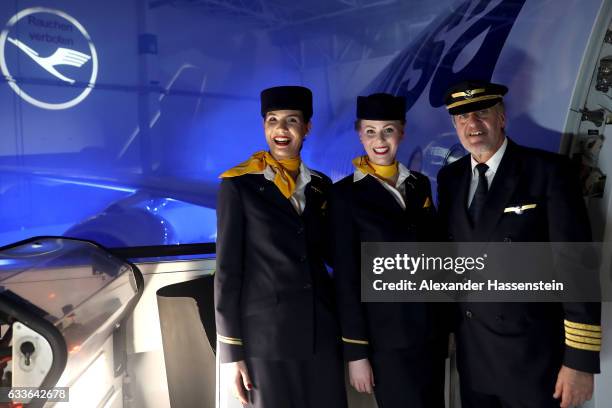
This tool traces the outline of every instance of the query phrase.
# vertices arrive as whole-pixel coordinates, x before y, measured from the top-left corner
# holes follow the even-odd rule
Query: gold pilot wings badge
[[[533,209],[537,207],[537,204],[526,204],[526,205],[510,207],[508,207],[504,209],[504,213],[510,213],[512,212],[519,215],[523,213],[526,210]]]

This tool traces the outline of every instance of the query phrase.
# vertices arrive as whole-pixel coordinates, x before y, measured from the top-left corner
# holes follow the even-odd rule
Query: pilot
[[[245,406],[263,408],[339,408],[346,407],[343,364],[340,352],[340,335],[335,310],[332,282],[324,263],[324,256],[328,254],[326,210],[331,181],[323,174],[308,168],[299,157],[303,142],[311,128],[312,94],[308,88],[297,86],[279,86],[261,91],[261,108],[265,137],[269,150],[255,153],[245,162],[223,173],[218,197],[217,268],[215,276],[215,307],[220,359],[235,396]]]
[[[460,242],[583,242],[592,240],[589,222],[578,181],[572,172],[569,160],[556,154],[518,145],[508,138],[505,132],[506,120],[503,97],[508,90],[505,86],[485,81],[464,81],[451,87],[445,94],[445,102],[460,142],[470,154],[441,169],[438,175],[439,214],[444,231],[450,240]],[[467,408],[526,408],[567,407],[581,404],[591,398],[593,390],[593,373],[599,373],[599,351],[601,346],[600,303],[463,303],[457,305],[456,333],[458,366],[460,376],[462,407]],[[513,212],[503,210],[520,205],[525,211]],[[518,330],[516,322],[528,322]]]
[[[396,160],[396,155],[404,134],[406,98],[383,93],[358,97],[356,129],[366,154],[353,160],[354,172],[336,183],[333,187],[330,201],[334,243],[334,270],[345,360],[347,360],[350,383],[359,392],[374,393],[380,407],[433,408],[444,407],[444,366],[448,341],[433,321],[437,305],[418,303],[360,303],[360,251],[362,242],[386,242],[435,241],[435,209],[432,202],[430,183],[426,176],[408,169]]]

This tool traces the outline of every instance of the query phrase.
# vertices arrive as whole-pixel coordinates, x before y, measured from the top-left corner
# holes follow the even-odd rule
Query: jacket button
[[[473,315],[472,311],[468,310],[465,311],[465,316],[469,319],[470,319],[474,316]]]
[[[312,288],[312,285],[308,283],[309,284],[305,284],[303,287],[303,289],[308,290]]]
[[[263,192],[265,188],[264,186],[260,186],[259,189],[260,192]]]
[[[512,242],[512,239],[509,237],[504,237],[503,242]]]
[[[306,262],[307,258],[304,254],[303,256],[300,256],[299,261],[303,263]]]
[[[304,228],[303,227],[299,227],[297,230],[297,234],[300,235],[304,232]]]

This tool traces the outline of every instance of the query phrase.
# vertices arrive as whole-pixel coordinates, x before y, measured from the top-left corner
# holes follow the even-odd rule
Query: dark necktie
[[[485,204],[487,192],[488,192],[488,182],[485,174],[489,167],[484,163],[480,163],[475,166],[479,174],[478,179],[478,183],[472,200],[468,210],[471,220],[474,225],[478,222]]]

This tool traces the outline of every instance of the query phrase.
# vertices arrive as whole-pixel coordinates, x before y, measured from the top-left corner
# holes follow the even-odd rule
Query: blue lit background
[[[0,90],[0,246],[36,235],[64,235],[90,238],[110,247],[210,242],[216,238],[214,205],[219,173],[266,147],[262,134],[258,95],[261,89],[280,84],[304,84],[312,89],[316,98],[313,131],[304,145],[303,158],[310,166],[338,179],[351,171],[350,160],[362,151],[352,128],[355,96],[380,90],[408,96],[407,138],[399,153],[400,160],[429,176],[435,189],[435,174],[448,160],[463,155],[440,99],[443,88],[460,77],[486,77],[508,84],[508,134],[520,143],[558,151],[560,138],[583,52],[601,0],[503,0],[481,1],[322,0],[299,2],[284,0],[237,1],[176,0],[38,1],[4,0],[0,5],[0,27],[19,11],[34,7],[57,8],[78,20],[88,32],[99,56],[98,77],[91,93],[79,104],[66,110],[46,110],[24,101],[8,84],[11,79],[3,76]],[[65,66],[57,69],[77,81],[73,87],[55,78],[14,45],[7,43],[2,51],[14,80],[24,91],[55,104],[79,94],[88,84],[91,60],[80,68]],[[6,34],[22,41],[43,56],[51,55],[59,45],[39,35],[62,35],[73,49],[88,54],[87,42],[75,30],[40,27],[24,18]],[[38,21],[66,22],[52,14],[38,13]],[[566,15],[572,15],[571,23],[559,24]]]

